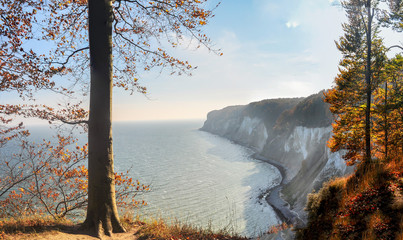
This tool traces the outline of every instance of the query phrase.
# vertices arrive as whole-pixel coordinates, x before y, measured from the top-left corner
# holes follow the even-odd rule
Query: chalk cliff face
[[[245,106],[233,106],[210,112],[201,130],[213,133],[229,139],[237,143],[254,149],[257,153],[266,158],[277,162],[286,168],[286,184],[282,192],[284,197],[299,214],[303,218],[305,214],[303,210],[306,200],[306,196],[314,189],[320,188],[323,182],[336,175],[340,176],[349,171],[341,157],[342,153],[332,153],[327,146],[327,142],[331,135],[332,116],[326,103],[322,100],[323,92],[304,98],[274,99],[251,103]]]

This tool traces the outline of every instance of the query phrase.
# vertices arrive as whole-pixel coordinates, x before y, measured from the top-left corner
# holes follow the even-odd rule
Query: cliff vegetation
[[[325,184],[317,193],[313,193],[308,196],[308,201],[306,209],[309,213],[309,218],[308,225],[304,228],[298,230],[297,239],[403,239],[403,166],[402,161],[398,160],[387,163],[374,164],[369,167],[359,166],[355,173],[349,176],[335,179]]]
[[[342,2],[348,21],[343,26],[344,34],[336,44],[343,56],[339,66],[339,72],[335,79],[335,86],[325,94],[325,101],[330,104],[330,110],[334,114],[333,133],[328,145],[332,152],[343,152],[343,158],[348,165],[353,165],[356,169],[351,175],[330,181],[318,192],[309,195],[307,206],[309,220],[306,228],[301,229],[298,233],[297,239],[403,239],[403,134],[402,130],[403,122],[403,58],[399,53],[390,59],[387,54],[390,48],[385,47],[379,26],[392,24],[396,30],[401,31],[402,27],[403,13],[401,4],[394,1],[389,1],[389,10],[383,9],[379,1],[361,1],[347,0]],[[383,10],[385,19],[378,19],[375,14]],[[371,34],[372,28],[376,30]]]

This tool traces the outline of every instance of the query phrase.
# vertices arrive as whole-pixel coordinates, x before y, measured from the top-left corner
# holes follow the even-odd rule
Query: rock
[[[261,158],[269,159],[285,168],[284,186],[281,195],[284,199],[290,203],[291,207],[303,221],[307,220],[304,210],[307,194],[320,188],[323,182],[334,176],[344,175],[350,171],[346,166],[342,158],[342,153],[332,153],[326,146],[331,134],[332,115],[329,110],[329,106],[323,100],[323,91],[305,98],[295,98],[273,99],[254,102],[244,106],[232,106],[210,112],[201,130],[209,132],[226,138],[244,146],[254,149]]]

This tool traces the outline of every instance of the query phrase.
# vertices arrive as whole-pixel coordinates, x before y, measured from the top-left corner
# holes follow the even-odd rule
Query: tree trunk
[[[384,139],[385,143],[385,160],[388,161],[388,136],[389,130],[388,113],[388,79],[386,79],[385,82],[385,99],[384,103],[385,107],[384,113],[385,123],[385,135]]]
[[[89,12],[89,33],[91,78],[88,143],[89,144],[88,169],[88,204],[86,220],[83,224],[84,228],[95,230],[97,235],[100,236],[102,227],[106,235],[110,235],[114,232],[125,232],[119,220],[115,197],[115,187],[113,161],[112,134],[112,128],[111,123],[113,71],[112,58],[112,25],[113,19],[112,4],[112,0],[88,0]]]
[[[368,22],[366,34],[367,51],[366,68],[365,74],[367,102],[365,112],[365,161],[368,165],[371,161],[371,118],[370,114],[371,108],[372,87],[371,86],[371,60],[372,48],[371,50],[372,44],[372,35],[371,31],[372,25],[371,2],[371,0],[367,0],[367,10]]]

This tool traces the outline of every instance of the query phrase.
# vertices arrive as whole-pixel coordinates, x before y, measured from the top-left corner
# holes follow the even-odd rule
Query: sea
[[[162,219],[167,223],[181,223],[214,230],[223,229],[230,232],[252,237],[257,236],[269,230],[271,226],[281,223],[271,206],[262,198],[265,191],[281,183],[281,174],[277,168],[265,162],[252,158],[253,150],[236,144],[224,138],[199,130],[203,124],[202,120],[184,121],[126,122],[118,122],[113,124],[113,131],[115,172],[125,172],[130,169],[129,175],[143,184],[150,185],[150,191],[137,195],[136,199],[146,201],[147,205],[134,210],[134,214],[142,218]],[[50,130],[44,130],[46,127],[32,127],[32,137],[42,137],[51,134]],[[80,138],[84,142],[86,138],[85,134],[81,134]]]

